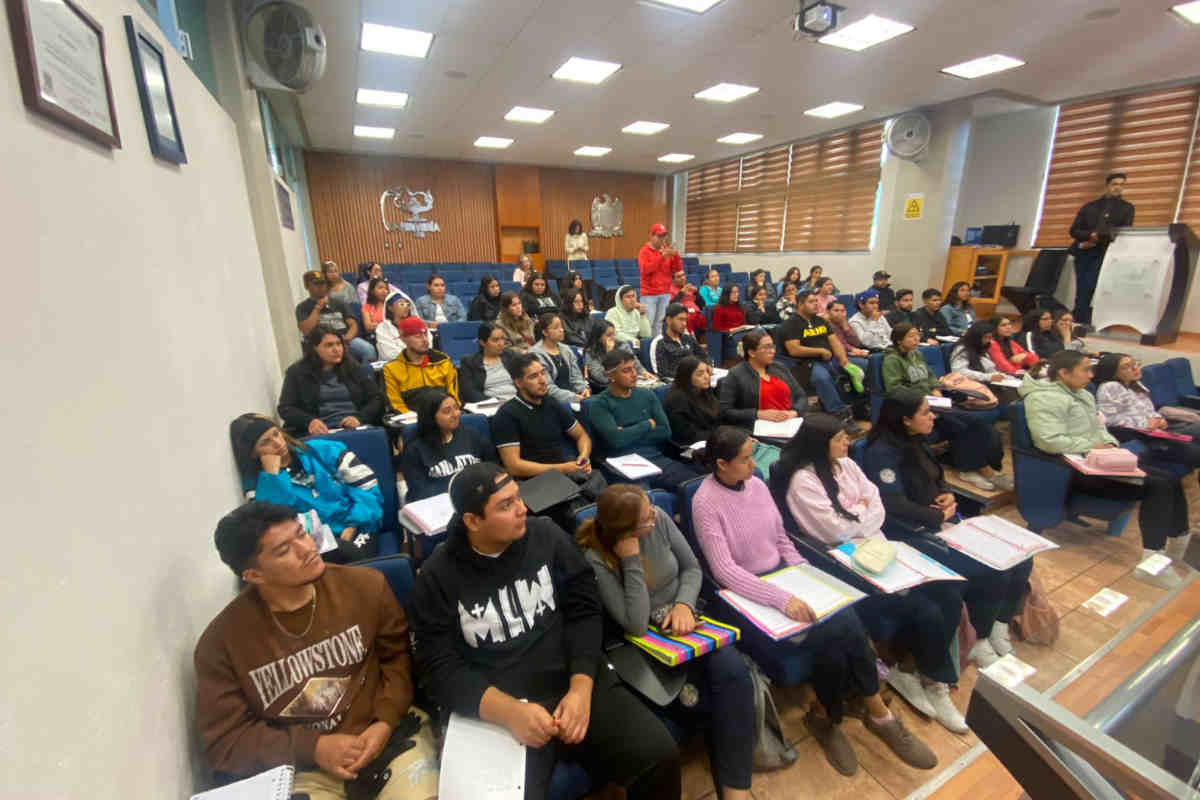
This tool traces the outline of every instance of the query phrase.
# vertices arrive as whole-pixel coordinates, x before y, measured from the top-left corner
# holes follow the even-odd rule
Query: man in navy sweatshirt
[[[433,697],[444,709],[504,726],[527,748],[525,798],[544,798],[557,760],[581,761],[597,788],[611,781],[626,786],[627,798],[679,798],[681,789],[679,755],[673,738],[653,713],[618,681],[603,659],[601,606],[592,569],[567,534],[547,518],[528,517],[514,480],[495,463],[470,464],[453,478],[448,491],[455,513],[449,525],[447,541],[425,562],[410,594],[409,611],[419,671]]]

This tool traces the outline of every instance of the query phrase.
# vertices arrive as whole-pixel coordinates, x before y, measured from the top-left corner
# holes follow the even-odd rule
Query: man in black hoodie
[[[603,665],[601,606],[592,569],[564,531],[548,519],[528,516],[514,480],[495,463],[470,464],[452,480],[449,491],[454,510],[446,541],[424,564],[410,596],[409,611],[419,672],[434,698],[444,709],[504,726],[527,750],[525,798],[544,798],[556,762],[565,757],[582,762],[597,787],[611,781],[627,786],[627,798],[679,798],[681,789],[679,756],[675,742],[660,721]]]

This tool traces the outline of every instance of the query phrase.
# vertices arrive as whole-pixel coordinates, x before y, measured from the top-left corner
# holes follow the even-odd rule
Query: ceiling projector
[[[809,4],[796,14],[794,20],[794,29],[797,34],[808,34],[814,36],[822,36],[833,30],[837,25],[838,13],[842,7],[823,1]]]

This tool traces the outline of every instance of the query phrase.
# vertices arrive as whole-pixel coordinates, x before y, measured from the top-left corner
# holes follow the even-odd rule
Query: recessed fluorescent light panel
[[[743,132],[736,132],[717,139],[718,142],[727,144],[740,145],[756,141],[764,137],[762,134]]]
[[[720,83],[709,88],[694,94],[694,98],[718,102],[733,102],[758,92],[760,88],[736,84],[726,83]]]
[[[357,125],[352,129],[355,137],[366,138],[389,139],[394,138],[395,129],[390,127],[380,127]]]
[[[582,146],[574,151],[574,155],[589,157],[601,157],[611,152],[611,148],[599,146]]]
[[[649,0],[648,5],[661,5],[686,10],[699,14],[705,12],[717,4],[721,0]]]
[[[834,32],[820,38],[817,42],[857,52],[878,44],[913,30],[913,26],[871,14],[859,21],[838,29]]]
[[[555,113],[554,110],[515,106],[503,117],[509,121],[539,124],[546,122]]]
[[[806,110],[803,114],[827,119],[831,119],[853,113],[862,110],[863,106],[857,104],[838,101],[835,101],[812,109]]]
[[[940,71],[965,79],[973,79],[1007,70],[1024,65],[1023,61],[1002,54],[994,54],[944,68]]]
[[[641,135],[651,135],[659,133],[670,126],[666,123],[639,120],[622,128],[622,132]]]
[[[480,136],[474,141],[474,146],[482,148],[500,149],[504,149],[510,146],[514,140],[509,138],[485,136]]]
[[[1182,3],[1173,6],[1171,10],[1187,21],[1194,24],[1200,24],[1200,0],[1193,0],[1193,2]]]
[[[430,47],[433,37],[433,33],[372,23],[362,23],[361,49],[369,51],[420,58],[425,58]]]
[[[657,160],[661,162],[672,163],[678,163],[685,162],[694,158],[694,154],[674,153],[670,153],[659,157]]]
[[[408,100],[408,93],[359,88],[357,92],[356,100],[358,104],[396,108],[405,108]]]
[[[571,57],[553,73],[552,77],[556,79],[593,84],[599,84],[616,71],[620,69],[621,65],[616,63],[575,57]]]

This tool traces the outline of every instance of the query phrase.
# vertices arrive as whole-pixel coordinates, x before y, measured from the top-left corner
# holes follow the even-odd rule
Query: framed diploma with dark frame
[[[72,0],[6,0],[14,52],[24,103],[29,109],[52,119],[101,145],[120,149],[121,142],[109,75],[102,27]]]
[[[167,73],[163,49],[144,28],[136,24],[131,16],[125,16],[124,19],[138,91],[152,154],[157,158],[177,164],[187,163],[172,92]]]

